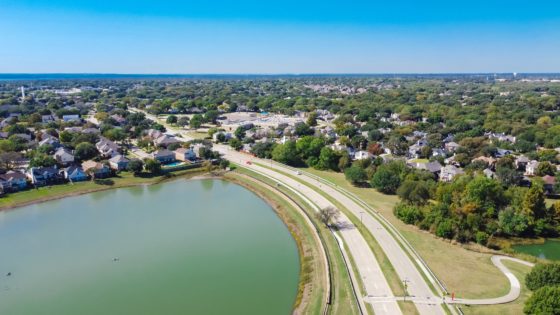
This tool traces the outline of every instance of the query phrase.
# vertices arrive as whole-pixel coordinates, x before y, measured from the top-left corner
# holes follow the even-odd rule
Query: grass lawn
[[[526,275],[531,269],[530,267],[511,261],[504,260],[503,262],[520,280],[522,289],[520,297],[517,300],[510,303],[498,305],[474,306],[466,306],[460,307],[466,315],[483,315],[506,314],[523,314],[523,308],[525,301],[530,297],[530,290],[526,288],[524,279]]]
[[[75,195],[104,190],[122,187],[126,187],[144,184],[152,184],[161,182],[173,178],[181,176],[192,176],[200,174],[203,171],[199,168],[172,172],[167,175],[155,176],[143,175],[145,176],[133,176],[133,174],[128,172],[122,172],[116,177],[109,178],[103,181],[93,181],[89,180],[72,184],[65,184],[41,187],[37,189],[31,189],[24,191],[8,194],[0,198],[0,210],[19,206],[32,203],[60,198],[67,196]]]
[[[406,225],[395,217],[392,211],[393,207],[398,200],[397,196],[390,196],[382,194],[371,188],[360,188],[350,185],[345,179],[343,174],[339,173],[320,171],[308,168],[306,171],[322,177],[352,192],[376,209],[396,227],[407,239],[423,258],[438,277],[447,287],[450,292],[455,292],[456,296],[466,298],[497,297],[507,293],[509,289],[509,284],[506,277],[491,263],[490,254],[480,253],[472,251],[438,238],[411,225]]]
[[[332,285],[332,302],[329,313],[332,314],[358,314],[358,307],[354,297],[350,281],[349,275],[346,269],[342,255],[334,237],[328,229],[321,223],[317,219],[313,210],[300,198],[296,196],[289,190],[283,186],[278,187],[278,189],[293,199],[308,215],[314,223],[324,244],[330,264],[330,268]],[[268,178],[241,167],[236,169],[236,172],[248,175],[273,186],[275,183]]]

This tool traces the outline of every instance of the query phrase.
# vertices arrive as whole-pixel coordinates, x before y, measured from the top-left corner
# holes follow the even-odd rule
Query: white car
[[[301,175],[302,173],[300,171],[296,171],[296,175]]]

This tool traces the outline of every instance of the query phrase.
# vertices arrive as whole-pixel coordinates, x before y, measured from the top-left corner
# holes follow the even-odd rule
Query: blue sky
[[[166,73],[405,73],[486,72],[560,72],[560,3],[556,1],[460,1],[406,1],[402,0],[382,1],[306,1],[302,0],[268,1],[206,1],[86,0],[80,1],[58,0],[0,0],[0,73],[45,72]]]

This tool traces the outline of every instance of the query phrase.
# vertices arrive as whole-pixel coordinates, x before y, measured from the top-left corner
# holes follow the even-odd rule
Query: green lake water
[[[546,240],[544,244],[517,245],[512,246],[513,249],[518,252],[524,253],[535,256],[541,258],[553,260],[560,260],[560,240]]]
[[[58,315],[117,314],[290,314],[297,290],[299,267],[297,247],[288,230],[268,204],[241,186],[219,180],[179,180],[159,185],[111,190],[34,205],[0,213],[0,314],[54,314]]]

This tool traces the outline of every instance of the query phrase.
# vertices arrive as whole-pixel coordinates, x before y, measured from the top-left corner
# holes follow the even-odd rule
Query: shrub
[[[454,235],[453,226],[453,222],[449,219],[445,219],[439,223],[436,229],[436,235],[443,238],[452,239]]]
[[[415,206],[403,203],[400,203],[395,206],[394,211],[395,216],[407,224],[415,224],[423,220],[424,216],[421,210]]]
[[[560,263],[555,263],[553,264],[537,264],[526,277],[525,281],[528,288],[533,291],[545,286],[556,286],[560,285]]]
[[[554,287],[546,286],[541,288],[534,292],[532,296],[527,300],[524,309],[524,313],[529,314],[539,314],[556,315],[560,314],[560,287]]]

